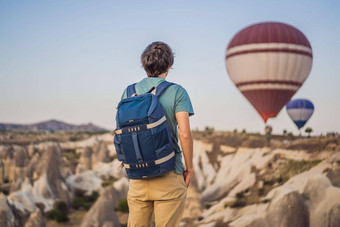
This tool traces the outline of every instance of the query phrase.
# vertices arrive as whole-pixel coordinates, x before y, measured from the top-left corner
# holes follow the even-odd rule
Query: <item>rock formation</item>
[[[5,167],[3,163],[2,159],[0,159],[0,184],[6,183],[5,182]]]
[[[196,219],[200,216],[201,216],[203,210],[202,201],[201,203],[202,199],[201,195],[197,190],[197,183],[195,179],[195,178],[191,181],[190,186],[187,191],[187,196],[184,213],[182,218],[185,219]]]
[[[221,164],[219,165],[224,168],[220,168],[213,180],[213,184],[203,191],[202,196],[203,201],[215,201],[224,197],[235,187],[238,186],[239,190],[242,190],[250,186],[249,183],[251,184],[255,183],[254,178],[256,176],[251,176],[252,166],[254,166],[258,168],[262,168],[274,155],[263,155],[269,150],[265,149],[259,149],[239,148],[239,150],[234,154],[221,157]],[[234,195],[238,192],[234,190]],[[207,166],[204,162],[202,165]]]
[[[1,157],[4,167],[4,179],[5,179],[11,182],[15,180],[15,167],[14,154],[14,150],[13,146],[7,146],[2,150]]]
[[[91,148],[87,147],[83,148],[78,148],[76,151],[76,153],[80,153],[79,163],[78,164],[76,168],[76,174],[79,173],[84,172],[84,171],[92,169],[92,152]]]
[[[53,146],[49,146],[43,153],[42,151],[41,159],[36,168],[36,171],[39,177],[45,180],[45,185],[41,189],[47,193],[43,193],[46,198],[57,199],[61,200],[69,204],[71,197],[70,199],[70,194],[64,178],[60,171],[61,165],[61,152],[60,148],[56,145]]]
[[[16,215],[14,210],[10,204],[9,204],[5,195],[1,194],[0,195],[0,226],[3,227],[18,227],[20,226],[19,223],[17,215]]]
[[[310,227],[325,226],[339,226],[340,222],[340,188],[333,186],[328,178],[324,175],[321,174],[309,179],[304,189],[303,195],[309,200],[310,214]]]
[[[282,226],[288,227],[290,226],[309,227],[309,211],[302,196],[298,192],[294,191],[276,191],[277,194],[275,194],[273,199],[270,203],[266,213],[267,213],[266,218],[262,221],[268,226]]]
[[[106,143],[101,141],[99,141],[93,145],[92,148],[93,153],[92,154],[92,165],[93,165],[98,162],[104,162],[106,163],[111,161],[109,155],[109,151]]]
[[[102,185],[102,181],[96,172],[91,170],[87,170],[78,174],[69,176],[66,180],[68,184],[73,192],[80,191],[87,192],[85,193],[89,195],[94,191],[98,191],[102,188],[101,183]]]
[[[336,150],[314,152],[301,150],[265,148],[255,148],[233,147],[194,140],[194,160],[195,176],[188,191],[186,207],[181,226],[205,226],[265,227],[278,226],[282,227],[299,226],[327,226],[336,227],[340,222],[340,153]],[[76,153],[81,154],[79,160],[75,159],[61,160],[61,150],[58,144],[46,142],[29,146],[28,151],[17,146],[0,146],[0,183],[3,169],[3,180],[9,179],[13,182],[5,185],[11,185],[12,190],[8,197],[0,195],[0,226],[24,226],[26,220],[26,226],[44,226],[44,221],[41,217],[40,208],[46,212],[51,209],[56,201],[62,200],[69,204],[74,190],[83,190],[88,195],[95,191],[99,192],[100,196],[81,222],[82,227],[98,226],[103,227],[120,226],[117,216],[114,209],[122,198],[126,198],[128,187],[128,181],[124,169],[119,169],[120,163],[116,158],[110,162],[110,151],[112,147],[106,146],[113,137],[96,135],[82,141],[69,141],[62,144],[65,149],[76,149]],[[60,168],[67,170],[72,163],[73,171],[68,170],[67,181]],[[33,155],[27,165],[27,153]],[[22,175],[28,176],[23,179]]]
[[[15,177],[14,180],[16,181],[20,179],[24,179],[26,175],[26,170],[29,162],[29,158],[28,153],[26,149],[22,147],[15,147],[14,154],[14,160],[15,166],[14,173]]]
[[[25,227],[44,227],[46,226],[45,221],[45,219],[42,214],[40,210],[38,208],[35,212],[31,213],[29,218],[25,224]]]
[[[81,227],[106,226],[120,226],[117,215],[116,214],[114,209],[119,201],[117,201],[117,193],[112,186],[108,186],[103,192],[100,196],[95,203],[87,213],[83,219],[82,224],[81,222]]]
[[[118,180],[119,181],[114,182],[113,186],[117,193],[117,199],[115,200],[120,201],[122,199],[127,198],[127,195],[129,187],[129,182],[127,178],[125,177],[123,177]]]
[[[36,154],[31,161],[28,170],[28,175],[37,180],[32,182],[27,177],[21,185],[21,190],[13,192],[9,195],[10,203],[15,205],[15,207],[23,212],[34,212],[37,208],[35,204],[40,203],[44,205],[45,211],[52,209],[55,201],[61,200],[70,205],[72,195],[60,170],[61,166],[60,148],[56,145],[45,147],[44,151]]]
[[[10,182],[14,182],[18,180],[19,179],[23,179],[26,175],[26,170],[29,162],[29,158],[27,150],[24,147],[20,146],[6,146],[1,149],[0,156],[0,182],[4,182],[5,180]]]

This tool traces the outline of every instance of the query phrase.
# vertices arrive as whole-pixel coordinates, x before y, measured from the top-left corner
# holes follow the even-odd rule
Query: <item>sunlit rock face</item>
[[[0,153],[3,165],[4,175],[4,177],[3,178],[10,182],[15,181],[15,165],[14,154],[14,150],[13,146],[6,146],[1,149],[1,153]]]
[[[35,212],[31,213],[28,220],[26,221],[25,226],[26,227],[45,227],[46,225],[45,220],[40,210],[38,208]]]
[[[92,154],[92,163],[93,165],[98,162],[102,162],[106,163],[111,161],[110,159],[108,147],[105,142],[99,141],[93,145],[92,148],[93,153]]]
[[[304,199],[298,192],[294,191],[286,192],[288,191],[281,192],[277,191],[273,198],[268,207],[265,222],[269,226],[294,226],[309,227],[309,210],[305,203]]]
[[[196,179],[193,179],[190,184],[191,184],[187,191],[187,196],[184,213],[183,214],[183,219],[194,218],[199,218],[201,215],[203,210],[202,199],[201,193],[197,190],[197,184]]]
[[[117,199],[115,200],[120,201],[122,199],[128,198],[127,197],[127,195],[129,187],[129,182],[127,178],[126,177],[122,177],[122,178],[115,182],[114,182],[113,186],[115,190],[117,193]]]
[[[7,197],[2,194],[0,194],[0,226],[5,227],[17,227],[21,226],[19,224],[18,217],[15,212],[15,210],[8,202]]]
[[[15,147],[14,153],[14,157],[15,169],[14,168],[15,181],[20,180],[18,179],[23,180],[26,176],[27,168],[29,161],[29,156],[27,150],[23,147]]]
[[[3,162],[1,158],[0,161],[0,184],[6,183],[5,182],[5,167]]]
[[[214,163],[211,157],[209,144],[199,141],[194,141],[196,149],[194,156],[194,166],[202,167],[194,174],[200,173],[195,178],[206,185],[196,186],[197,190],[202,193],[202,204],[209,204],[192,226],[214,226],[224,225],[241,227],[250,226],[260,227],[279,226],[285,227],[296,226],[337,226],[340,221],[340,199],[338,183],[338,159],[340,153],[326,151],[315,153],[302,150],[294,150],[259,148],[244,148],[230,149],[226,152],[220,151]],[[299,168],[302,170],[295,175],[287,174]],[[209,165],[215,167],[216,161],[219,168],[215,168],[208,173]],[[209,157],[209,164],[205,160],[203,152]]]
[[[304,189],[303,194],[309,200],[310,214],[310,227],[325,226],[335,226],[339,225],[340,221],[340,188],[333,186],[328,178],[324,175],[321,174],[309,179]]]
[[[20,147],[16,146],[14,152],[14,156],[15,166],[19,168],[22,168],[28,165],[29,159],[28,153],[26,149],[24,147]]]
[[[88,195],[90,195],[93,191],[97,191],[101,189],[102,188],[101,183],[102,185],[102,181],[98,173],[94,171],[90,170],[86,170],[86,171],[73,175],[69,176],[66,180],[67,184],[74,193],[78,191],[80,191],[84,192]]]
[[[204,138],[194,141],[194,155],[193,162],[195,174],[188,191],[186,206],[181,226],[209,226],[266,227],[279,226],[283,227],[300,226],[337,226],[340,221],[340,152],[335,149],[315,152],[309,150],[261,147],[253,148],[241,146],[246,135],[234,143],[222,144],[223,138],[217,139],[211,134],[211,141]],[[56,201],[63,200],[69,205],[76,191],[83,191],[88,196],[95,190],[101,195],[79,224],[83,226],[119,226],[117,214],[121,220],[122,214],[113,210],[120,200],[126,198],[129,184],[124,168],[120,168],[121,163],[116,158],[113,144],[108,145],[113,138],[107,135],[103,136],[96,135],[80,141],[60,143],[44,142],[25,147],[15,146],[0,146],[0,180],[10,182],[2,185],[10,185],[9,195],[0,197],[8,199],[6,203],[0,202],[0,221],[15,220],[8,226],[45,226],[44,218],[38,208],[48,212]],[[71,213],[80,211],[70,209]],[[304,140],[305,144],[310,140]],[[301,170],[293,173],[297,169]]]
[[[50,192],[45,196],[52,198],[57,198],[67,203],[71,202],[70,201],[70,193],[66,184],[64,177],[61,173],[61,150],[59,146],[55,145],[56,146],[49,146],[42,154],[40,162],[37,166],[36,171],[39,177],[43,177],[47,184],[40,189]]]
[[[60,147],[56,144],[53,145],[47,146],[39,153],[38,153],[32,158],[28,168],[28,177],[21,183],[20,190],[12,192],[8,197],[11,204],[12,204],[19,210],[23,212],[32,212],[37,209],[36,204],[38,203],[43,205],[45,211],[52,209],[55,202],[61,200],[70,205],[72,194],[61,172],[61,152]]]
[[[76,153],[80,154],[79,162],[76,168],[76,173],[80,173],[85,171],[88,170],[92,169],[92,153],[93,153],[91,148],[87,147],[83,148],[78,148],[76,151]]]
[[[26,175],[27,168],[29,161],[29,156],[27,151],[25,147],[13,145],[9,145],[11,146],[2,146],[0,150],[0,182],[5,183],[5,181],[7,182],[14,183],[20,179],[24,179]]]
[[[113,187],[109,185],[104,191],[97,200],[85,216],[81,224],[81,227],[103,226],[105,223],[105,226],[120,226],[120,224],[117,216],[114,210],[118,203],[119,202],[117,193]]]
[[[81,147],[76,149],[76,153],[80,154],[79,162],[76,168],[76,173],[80,173],[84,171],[93,169],[93,165],[94,166],[98,163],[108,163],[111,161],[110,152],[106,143],[101,141],[94,140],[92,146]]]

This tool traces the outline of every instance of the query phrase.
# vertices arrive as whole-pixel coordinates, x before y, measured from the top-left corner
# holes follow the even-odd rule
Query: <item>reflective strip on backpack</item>
[[[150,129],[158,126],[162,124],[162,123],[166,121],[166,117],[164,115],[161,119],[153,123],[149,124],[147,124],[147,129]]]
[[[169,155],[157,160],[155,160],[155,164],[158,165],[165,162],[169,160],[176,155],[175,154],[174,152],[170,153]]]
[[[140,164],[131,164],[121,163],[123,164],[125,168],[129,169],[131,168],[135,169],[139,168],[152,167],[152,166],[161,164],[169,160],[175,156],[175,152],[173,151],[168,155],[164,157],[154,161],[142,163]]]
[[[144,127],[140,126],[137,125],[137,126],[128,127],[123,129],[116,130],[112,133],[113,135],[118,134],[122,134],[123,132],[123,130],[129,132],[127,133],[131,132],[135,132],[141,130],[143,130],[145,128],[145,124]],[[153,123],[151,123],[146,125],[146,129],[150,129],[156,127],[160,125],[164,122],[166,121],[166,117],[164,115],[162,118],[157,121]]]

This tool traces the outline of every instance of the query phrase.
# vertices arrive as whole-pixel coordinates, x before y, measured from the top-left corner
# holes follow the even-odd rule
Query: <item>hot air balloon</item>
[[[298,128],[300,130],[306,123],[310,118],[312,115],[314,111],[314,106],[312,102],[306,99],[295,99],[295,100],[288,101],[290,102],[286,105],[286,109],[289,116],[293,121]]]
[[[226,51],[226,67],[231,80],[257,111],[265,122],[270,118],[276,117],[282,108],[291,98],[302,85],[310,73],[313,58],[311,45],[303,33],[294,27],[287,24],[274,22],[266,22],[252,25],[245,28],[235,35],[229,44]]]

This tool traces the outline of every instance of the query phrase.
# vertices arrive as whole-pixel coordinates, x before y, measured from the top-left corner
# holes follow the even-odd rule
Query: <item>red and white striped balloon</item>
[[[292,26],[282,23],[266,22],[252,25],[245,28],[235,35],[229,44],[226,51],[226,65],[229,76],[239,90],[243,94],[259,113],[265,122],[270,118],[275,117],[302,85],[310,73],[313,57],[311,45],[303,33]]]

